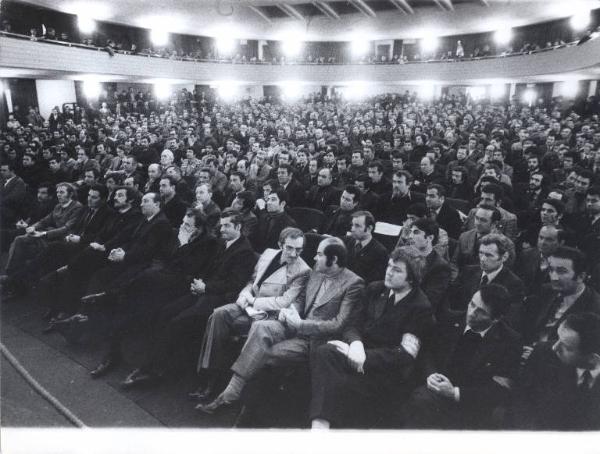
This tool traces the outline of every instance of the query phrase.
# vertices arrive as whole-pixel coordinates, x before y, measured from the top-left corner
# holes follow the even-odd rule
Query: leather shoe
[[[96,304],[102,301],[102,298],[107,294],[103,292],[104,293],[99,293],[87,295],[81,298],[81,303],[84,304],[89,305]]]
[[[198,404],[195,409],[211,415],[222,409],[232,405],[236,401],[226,401],[221,393],[218,397],[211,402],[206,404],[202,403]]]
[[[90,371],[90,375],[94,378],[98,378],[105,375],[110,371],[114,369],[119,363],[119,359],[115,357],[108,357],[99,364],[94,370]]]
[[[141,369],[135,369],[132,373],[127,376],[125,380],[121,384],[121,386],[126,388],[157,382],[160,378],[159,376],[151,372],[147,372]]]
[[[202,387],[200,387],[193,392],[189,393],[188,395],[191,399],[196,400],[204,400],[208,398],[214,391],[214,384],[210,381],[206,386]]]

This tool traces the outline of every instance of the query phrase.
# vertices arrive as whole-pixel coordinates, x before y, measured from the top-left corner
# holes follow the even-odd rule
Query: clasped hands
[[[298,329],[302,321],[300,316],[295,307],[293,305],[289,307],[281,309],[278,316],[279,321],[294,329]]]
[[[432,373],[427,379],[427,388],[436,394],[440,395],[449,399],[455,400],[455,387],[447,377],[441,374],[437,373]]]

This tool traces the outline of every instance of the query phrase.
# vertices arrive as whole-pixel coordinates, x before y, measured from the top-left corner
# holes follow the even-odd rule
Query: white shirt
[[[484,271],[480,279],[483,279],[483,276],[487,276],[488,278],[488,283],[491,283],[496,276],[502,271],[503,267],[503,265],[501,265],[498,269],[490,273],[485,273]]]

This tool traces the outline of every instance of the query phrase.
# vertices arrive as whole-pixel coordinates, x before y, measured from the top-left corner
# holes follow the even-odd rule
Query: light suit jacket
[[[305,298],[299,297],[294,304],[302,319],[297,331],[297,335],[321,338],[327,338],[340,333],[351,319],[359,312],[364,290],[364,280],[346,268],[343,268],[325,293],[317,301],[317,296],[322,283],[326,276],[322,273],[315,271],[311,272],[306,289]]]
[[[242,294],[247,293],[251,298],[256,297],[253,307],[257,310],[268,311],[277,310],[288,307],[300,294],[304,294],[304,292],[311,268],[300,257],[291,265],[283,266],[265,279],[259,288],[257,285],[273,259],[280,251],[276,249],[266,249],[260,257],[255,267],[252,281],[248,283],[241,293]]]

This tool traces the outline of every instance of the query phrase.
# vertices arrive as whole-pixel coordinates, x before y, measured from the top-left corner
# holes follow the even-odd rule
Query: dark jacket
[[[178,229],[181,224],[188,207],[188,206],[177,194],[168,202],[163,204],[163,211],[165,215],[171,224],[173,228]]]
[[[415,203],[425,203],[425,198],[423,194],[414,191],[410,191],[407,196],[401,197],[396,197],[392,198],[392,192],[386,193],[380,196],[378,203],[377,213],[375,215],[377,220],[380,221],[398,225],[402,225],[406,218],[406,213],[409,206]]]
[[[206,293],[214,295],[222,295],[225,300],[234,301],[238,294],[250,279],[257,259],[256,255],[249,242],[245,237],[242,236],[232,244],[229,248],[225,249],[225,242],[221,242],[214,256],[213,264],[209,273],[204,279],[206,286]]]
[[[518,334],[501,321],[494,324],[485,335],[470,358],[463,357],[464,350],[459,349],[460,341],[465,329],[464,316],[459,320],[449,320],[436,328],[430,345],[425,355],[423,380],[435,372],[445,374],[453,385],[459,387],[460,399],[459,404],[466,414],[471,423],[480,423],[488,419],[494,408],[506,402],[509,395],[508,381],[503,386],[498,377],[514,380],[519,366],[521,347]],[[457,369],[457,364],[463,363],[465,367]]]
[[[83,246],[88,244],[94,241],[102,229],[107,225],[112,224],[115,216],[115,211],[104,202],[93,215],[89,207],[84,207],[82,214],[78,222],[73,229],[73,233],[81,237],[79,244]]]
[[[129,244],[122,246],[126,253],[123,263],[126,266],[137,265],[147,263],[156,260],[164,262],[170,257],[173,248],[175,237],[174,232],[165,214],[161,211],[149,221],[145,219],[137,226],[132,235],[132,239]]]
[[[308,192],[306,204],[308,207],[317,209],[323,212],[331,205],[339,205],[340,199],[341,191],[331,185],[326,187],[314,186]]]
[[[297,227],[297,222],[286,213],[279,213],[274,215],[264,212],[259,216],[255,239],[253,245],[256,251],[262,253],[267,248],[278,249],[279,236],[282,230],[287,227]]]
[[[448,202],[445,201],[441,207],[439,212],[436,216],[436,221],[440,227],[444,229],[448,234],[450,238],[458,239],[462,229],[463,225],[459,214],[457,210],[449,206]]]
[[[364,247],[357,251],[356,248],[356,241],[350,237],[342,237],[348,249],[348,268],[359,276],[364,279],[365,283],[369,283],[382,280],[384,277],[388,261],[389,255],[384,246],[374,238]]]
[[[376,372],[383,372],[390,375],[390,379],[394,379],[411,371],[415,359],[401,347],[402,338],[405,333],[411,333],[422,341],[430,336],[434,323],[434,318],[431,306],[425,294],[418,288],[413,289],[405,298],[394,305],[388,301],[390,290],[386,288],[383,281],[378,281],[367,285],[365,301],[359,316],[344,332],[343,339],[349,344],[355,341],[362,341],[364,345],[366,356],[364,367],[365,374]]]

